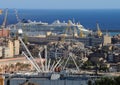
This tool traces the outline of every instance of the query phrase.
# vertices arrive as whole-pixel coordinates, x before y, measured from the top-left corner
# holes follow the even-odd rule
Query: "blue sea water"
[[[49,9],[41,10],[43,9],[39,10],[35,9],[34,10],[30,9],[32,10],[26,9],[27,10],[20,9],[16,10],[18,11],[18,15],[21,20],[24,19],[28,20],[29,19],[33,21],[36,20],[34,21],[39,21],[51,23],[55,20],[58,19],[61,21],[65,21],[67,22],[69,20],[73,20],[73,18],[75,22],[79,22],[86,28],[92,29],[96,29],[96,23],[99,23],[101,29],[108,30],[112,29],[116,30],[120,30],[120,9],[108,10],[101,9],[97,10],[47,10]],[[10,9],[12,10],[9,10],[8,14],[7,25],[9,24],[13,24],[17,23],[17,22],[14,10]],[[0,24],[2,24],[4,15],[4,12],[1,16],[0,14]]]

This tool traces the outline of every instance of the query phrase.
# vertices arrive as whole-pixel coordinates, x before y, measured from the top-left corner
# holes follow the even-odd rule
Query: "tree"
[[[104,77],[98,80],[95,80],[95,85],[120,85],[120,76],[118,77],[111,77],[113,78],[109,77]]]

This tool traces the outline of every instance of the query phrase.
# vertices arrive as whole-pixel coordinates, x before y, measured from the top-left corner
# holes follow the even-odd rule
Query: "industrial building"
[[[99,38],[97,37],[92,37],[80,38],[66,37],[65,40],[67,42],[71,41],[76,42],[81,42],[86,46],[94,46],[102,44],[104,45],[112,43],[111,42],[111,37],[109,36],[104,35],[104,36]],[[62,37],[60,36],[50,36],[48,37],[28,37],[27,40],[28,38],[28,42],[32,43],[45,44],[46,44],[50,42],[61,41],[62,39]]]

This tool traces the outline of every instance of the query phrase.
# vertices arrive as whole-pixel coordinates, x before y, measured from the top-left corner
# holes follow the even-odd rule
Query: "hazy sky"
[[[120,9],[120,0],[0,0],[0,8],[15,8],[30,9]]]

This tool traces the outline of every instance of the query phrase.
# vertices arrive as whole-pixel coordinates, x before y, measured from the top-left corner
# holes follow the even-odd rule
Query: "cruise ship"
[[[39,21],[39,22],[28,20],[22,20],[22,22],[20,22],[15,25],[10,25],[11,33],[13,30],[13,32],[18,30],[22,30],[23,33],[25,33],[30,36],[35,36],[39,35],[44,34],[48,31],[50,31],[54,33],[60,34],[65,33],[65,32],[67,28],[71,28],[72,30],[75,29],[76,29],[77,32],[80,33],[78,32],[82,31],[86,33],[90,33],[91,31],[87,29],[84,28],[83,25],[82,25],[79,23],[73,23],[70,19],[67,24],[65,21],[61,22],[59,20],[55,20],[52,24],[47,24],[49,23]]]

